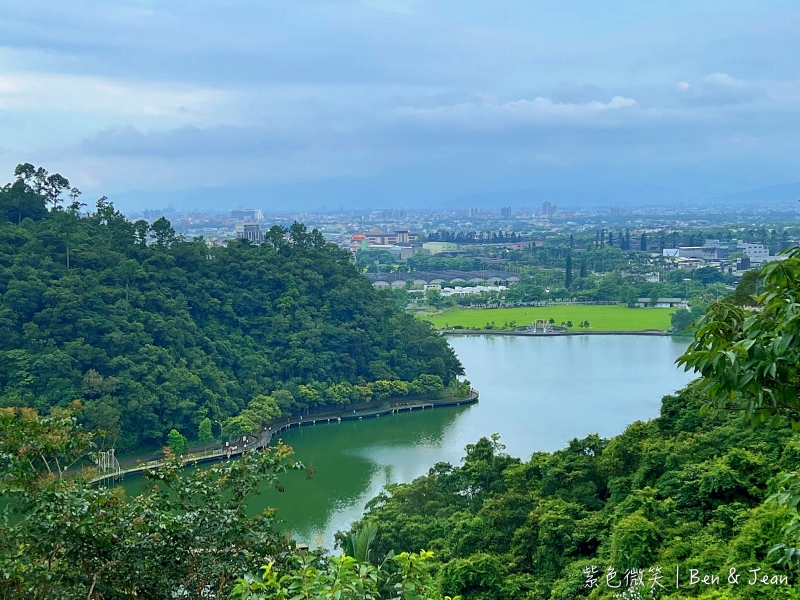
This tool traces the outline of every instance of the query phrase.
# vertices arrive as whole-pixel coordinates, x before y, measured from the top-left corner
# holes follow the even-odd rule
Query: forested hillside
[[[563,451],[535,454],[527,462],[505,455],[498,440],[483,439],[468,448],[461,467],[440,464],[411,484],[392,486],[369,504],[366,516],[353,527],[357,532],[368,522],[378,525],[371,555],[378,560],[390,551],[430,549],[439,563],[441,591],[449,595],[462,594],[466,600],[610,598],[632,585],[631,569],[643,569],[641,591],[647,599],[653,586],[657,597],[685,598],[699,596],[717,599],[749,598],[756,599],[790,598],[787,585],[748,584],[757,568],[759,578],[786,575],[791,585],[797,583],[795,571],[772,566],[779,556],[766,557],[771,547],[782,539],[789,512],[784,506],[763,501],[778,488],[779,472],[795,469],[800,458],[800,445],[789,429],[752,428],[742,414],[720,412],[708,417],[699,414],[706,397],[687,390],[664,398],[660,417],[647,423],[636,422],[610,441],[593,436],[573,441]],[[674,586],[676,565],[681,567],[685,583],[689,583],[689,569],[720,577],[721,585]],[[740,586],[726,583],[731,567],[741,574]],[[596,566],[596,585],[587,586],[586,570]],[[654,570],[660,566],[662,578],[654,585]],[[617,573],[607,581],[610,567]]]
[[[185,240],[176,235],[168,220],[130,222],[103,197],[90,214],[83,211],[78,192],[66,179],[26,164],[17,167],[15,181],[0,189],[0,406],[29,406],[43,411],[80,399],[84,407],[80,417],[89,428],[104,430],[121,450],[161,447],[172,427],[193,438],[203,418],[221,422],[241,412],[252,401],[286,415],[322,405],[368,400],[379,394],[419,392],[447,383],[463,369],[449,347],[428,325],[406,315],[355,271],[348,253],[326,243],[320,234],[296,222],[290,229],[271,227],[262,246],[238,240],[225,247],[211,247],[202,239]]]

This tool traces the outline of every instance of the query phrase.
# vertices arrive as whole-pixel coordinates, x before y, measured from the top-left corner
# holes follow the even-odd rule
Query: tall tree
[[[565,287],[568,288],[572,285],[572,259],[571,254],[568,254],[566,259],[565,280]]]
[[[158,248],[167,248],[175,239],[175,231],[170,222],[163,216],[152,223],[150,227],[150,234]]]

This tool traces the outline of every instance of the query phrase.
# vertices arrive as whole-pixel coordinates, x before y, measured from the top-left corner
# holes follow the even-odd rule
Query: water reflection
[[[331,546],[334,532],[342,530],[361,515],[365,503],[379,493],[387,483],[413,480],[439,461],[458,464],[465,445],[498,431],[509,453],[525,458],[535,451],[551,451],[563,447],[570,439],[596,433],[607,438],[620,432],[628,423],[657,416],[662,396],[685,385],[692,376],[676,369],[673,362],[685,348],[685,342],[663,337],[611,336],[583,336],[548,338],[475,336],[450,339],[475,387],[481,391],[481,402],[475,406],[390,415],[375,419],[304,428],[287,433],[285,440],[295,448],[297,458],[317,468],[315,478],[309,482],[296,472],[287,477],[285,494],[270,492],[260,498],[258,504],[279,506],[279,515],[299,540]]]
[[[283,524],[300,541],[332,548],[335,531],[345,529],[363,513],[364,505],[389,483],[410,481],[426,473],[437,462],[459,463],[465,446],[497,431],[510,454],[527,459],[533,451],[552,451],[563,447],[570,439],[596,433],[608,438],[636,420],[657,416],[661,397],[685,385],[692,376],[675,368],[674,361],[687,343],[665,337],[593,336],[544,338],[475,336],[449,339],[482,399],[477,405],[400,413],[374,419],[308,426],[287,432],[284,441],[294,447],[296,458],[317,471],[310,481],[302,472],[292,472],[283,477],[284,494],[269,488],[248,504],[252,514],[274,505]],[[123,485],[133,494],[141,487],[141,479],[131,478]]]

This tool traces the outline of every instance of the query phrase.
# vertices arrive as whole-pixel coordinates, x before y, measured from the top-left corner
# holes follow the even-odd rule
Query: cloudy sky
[[[795,0],[671,0],[667,2],[576,0],[475,1],[471,0],[248,0],[28,0],[0,3],[0,167],[7,181],[16,162],[28,161],[62,173],[89,195],[106,194],[123,206],[185,206],[340,207],[435,206],[473,200],[519,204],[547,189],[579,202],[690,200],[800,182],[800,4]]]

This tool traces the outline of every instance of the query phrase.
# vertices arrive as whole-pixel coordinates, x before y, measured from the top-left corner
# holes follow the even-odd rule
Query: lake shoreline
[[[184,460],[186,464],[196,464],[218,460],[228,460],[249,451],[262,449],[271,445],[272,439],[284,431],[311,425],[334,423],[350,420],[361,420],[367,418],[409,411],[475,404],[479,401],[479,392],[472,387],[468,396],[457,398],[419,398],[405,402],[399,398],[391,399],[379,407],[366,410],[345,410],[314,414],[302,417],[287,418],[285,423],[277,422],[264,430],[260,436],[241,445],[232,445],[218,446],[208,451],[188,453]],[[90,483],[97,483],[108,479],[119,481],[127,475],[157,468],[164,462],[160,458],[145,462],[138,461],[131,465],[109,473],[103,473],[92,479]]]
[[[639,336],[660,336],[662,337],[672,335],[668,330],[661,330],[615,331],[611,330],[607,331],[561,331],[543,332],[521,331],[474,330],[439,330],[440,335],[445,336],[493,335],[500,336],[552,337],[567,336],[606,336],[613,335],[630,336],[634,335]]]

